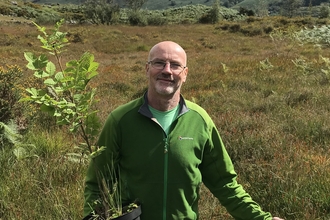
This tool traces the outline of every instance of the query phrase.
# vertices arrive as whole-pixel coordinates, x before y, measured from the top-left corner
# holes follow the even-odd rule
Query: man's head
[[[159,43],[152,47],[149,53],[148,60],[146,67],[146,74],[149,80],[149,93],[153,95],[172,96],[180,94],[180,90],[182,85],[186,80],[188,72],[188,67],[186,67],[187,61],[187,57],[186,53],[182,47],[176,43],[171,41],[164,41]]]

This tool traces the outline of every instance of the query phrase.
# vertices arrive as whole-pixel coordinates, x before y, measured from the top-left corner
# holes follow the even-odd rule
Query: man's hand
[[[272,220],[284,220],[284,219],[277,217],[273,217]]]

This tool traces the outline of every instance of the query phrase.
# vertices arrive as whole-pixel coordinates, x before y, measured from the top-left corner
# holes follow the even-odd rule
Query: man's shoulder
[[[190,109],[195,111],[200,112],[204,114],[204,113],[208,114],[207,113],[204,108],[201,107],[201,106],[194,102],[189,100],[185,100],[186,106]]]
[[[205,119],[203,120],[211,120],[211,119],[209,115],[205,109],[196,103],[189,100],[185,100],[186,105],[189,110],[192,111],[193,111],[198,114],[203,118]]]
[[[143,98],[141,97],[142,98],[138,98],[126,103],[119,106],[112,111],[111,114],[116,116],[117,117],[121,117],[129,112],[134,111],[138,112],[138,110],[141,106],[143,103]]]

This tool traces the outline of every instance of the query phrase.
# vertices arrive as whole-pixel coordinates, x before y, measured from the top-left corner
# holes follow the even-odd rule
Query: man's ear
[[[188,68],[187,66],[184,70],[183,75],[184,73],[184,77],[183,82],[186,82],[186,80],[188,73]]]
[[[147,62],[145,66],[145,72],[147,78],[149,74],[148,73],[150,66]]]

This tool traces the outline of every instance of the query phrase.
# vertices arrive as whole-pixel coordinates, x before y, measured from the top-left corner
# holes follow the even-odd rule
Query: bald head
[[[146,75],[149,79],[149,83],[147,96],[149,105],[156,109],[160,111],[167,111],[173,108],[178,105],[180,98],[180,93],[181,87],[186,80],[188,72],[188,67],[186,66],[187,60],[186,52],[184,50],[180,45],[174,42],[170,41],[162,41],[152,47],[149,53],[148,60],[146,64]]]
[[[169,60],[180,59],[182,63],[182,65],[186,66],[187,62],[187,56],[185,50],[178,44],[174,42],[170,41],[163,41],[157,44],[152,47],[149,53],[148,60],[150,61],[154,59],[155,57],[160,55],[160,54],[165,57]]]

